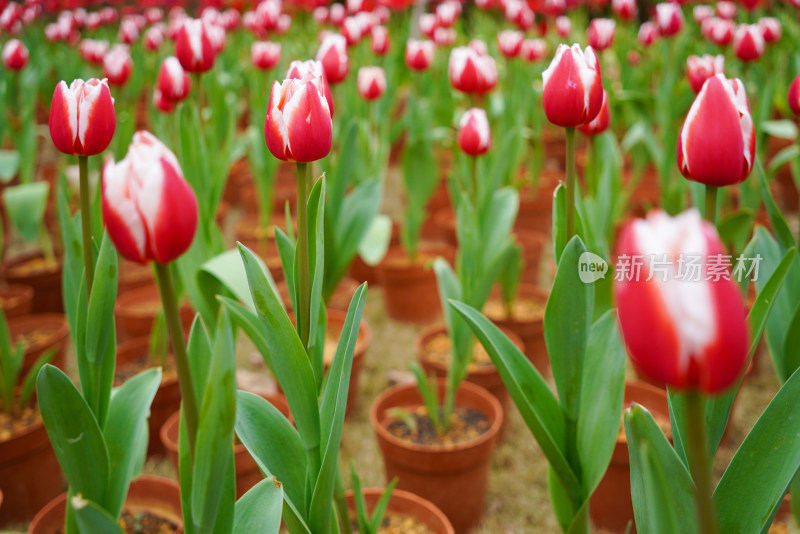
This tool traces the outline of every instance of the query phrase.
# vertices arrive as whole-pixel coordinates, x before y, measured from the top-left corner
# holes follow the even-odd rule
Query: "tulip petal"
[[[53,142],[58,150],[66,154],[75,154],[75,149],[74,145],[78,129],[78,120],[76,99],[72,96],[71,92],[64,81],[60,81],[56,87],[51,104],[49,119],[49,128]]]
[[[161,169],[162,178],[158,184],[161,188],[157,211],[151,211],[149,203],[139,202],[143,209],[148,208],[145,218],[148,222],[149,234],[149,241],[152,251],[153,258],[160,264],[166,264],[178,258],[191,246],[196,232],[198,216],[198,207],[196,197],[190,186],[172,163],[166,158],[162,157],[159,162]]]

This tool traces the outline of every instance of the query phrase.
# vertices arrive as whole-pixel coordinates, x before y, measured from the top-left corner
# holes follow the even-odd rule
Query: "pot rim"
[[[59,327],[43,341],[29,346],[25,351],[26,355],[37,350],[46,348],[64,340],[69,336],[69,327],[65,314],[54,313],[48,312],[49,313],[31,314],[9,318],[7,323],[9,332],[13,332],[15,326],[24,325],[26,326],[30,324],[40,326],[46,324]]]
[[[427,327],[420,331],[415,337],[414,341],[415,347],[419,360],[424,362],[434,368],[441,371],[447,372],[450,367],[439,362],[433,361],[426,357],[426,352],[424,349],[424,341],[438,334],[443,333],[448,334],[446,324],[438,323]],[[492,361],[491,365],[480,366],[468,371],[467,376],[481,376],[496,375],[500,373]],[[524,343],[520,337],[515,333],[508,329],[498,325],[493,322],[514,344],[520,352],[524,353],[525,349]]]
[[[387,511],[391,509],[391,505],[395,498],[413,503],[417,506],[423,508],[433,515],[444,527],[448,534],[456,534],[450,521],[444,513],[434,504],[430,501],[412,492],[397,488],[393,488]],[[362,494],[366,495],[373,495],[380,497],[385,491],[386,487],[369,487],[362,489]],[[351,488],[345,491],[345,497],[349,500],[354,497],[354,492]]]

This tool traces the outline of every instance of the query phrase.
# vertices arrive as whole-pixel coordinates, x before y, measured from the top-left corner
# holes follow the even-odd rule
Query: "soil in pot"
[[[10,285],[0,288],[0,306],[6,319],[23,316],[31,312],[33,300],[34,292],[33,288],[23,285]]]
[[[23,255],[5,262],[3,266],[3,274],[8,284],[14,285],[19,284],[32,287],[34,291],[31,313],[63,313],[62,284],[62,266],[60,262],[52,263],[47,261],[40,253]]]
[[[115,315],[117,327],[118,342],[141,337],[149,337],[156,319],[162,308],[160,296],[157,286],[152,285],[126,292],[118,297],[115,307]],[[180,315],[185,332],[189,332],[194,316],[194,312],[187,300],[180,305]]]
[[[147,475],[142,475],[131,483],[124,506],[120,523],[126,534],[183,534],[179,488],[176,482],[162,477]],[[29,527],[28,534],[62,534],[66,509],[66,494],[61,494],[40,510]]]
[[[59,465],[36,407],[32,405],[25,408],[13,418],[0,411],[0,490],[2,490],[4,503],[0,510],[0,526],[27,522],[48,502],[63,491],[64,486]]]
[[[477,410],[487,418],[490,424],[489,429],[471,440],[447,445],[423,445],[395,436],[389,428],[398,429],[395,423],[399,420],[394,414],[395,407],[414,414],[423,403],[415,384],[402,384],[389,389],[377,398],[371,407],[370,419],[381,449],[387,481],[398,478],[398,489],[407,490],[432,502],[448,517],[457,533],[464,533],[475,527],[482,517],[487,487],[490,460],[504,416],[502,408],[497,400],[484,389],[469,383],[462,383],[457,392],[455,406],[468,411]],[[439,380],[438,387],[440,398],[444,395],[445,381]]]
[[[8,327],[13,346],[22,343],[25,348],[25,355],[20,376],[21,381],[28,371],[45,352],[54,348],[55,352],[49,363],[63,369],[65,362],[64,354],[69,334],[69,329],[65,316],[53,313],[29,315],[8,320]]]
[[[171,354],[167,356],[165,366],[159,358],[150,358],[150,337],[140,337],[121,343],[117,348],[117,362],[115,372],[115,385],[118,385],[135,375],[150,367],[157,366],[162,366],[162,374],[161,383],[157,391],[150,408],[150,416],[148,422],[149,432],[148,455],[165,455],[166,451],[159,437],[159,431],[167,419],[180,408],[181,397],[179,384],[174,360]]]
[[[484,306],[483,313],[498,326],[517,335],[524,345],[524,353],[542,376],[547,377],[550,372],[549,358],[545,342],[543,327],[544,312],[549,294],[547,290],[530,284],[521,284],[516,299],[513,303],[510,315],[509,311],[498,294],[493,295]]]
[[[391,248],[384,259],[376,268],[378,279],[383,290],[384,302],[388,316],[397,321],[418,324],[430,323],[441,315],[441,308],[436,279],[431,263],[435,258],[440,256],[451,262],[454,256],[454,249],[445,245],[426,244],[421,246],[417,258],[411,260],[401,246]]]
[[[430,502],[412,493],[394,488],[387,509],[384,521],[378,533],[382,534],[453,534],[454,530],[446,516]],[[369,488],[362,490],[368,513],[371,514],[375,506],[384,492],[384,488]],[[345,493],[350,510],[354,515],[355,505],[353,492],[350,490]],[[352,523],[354,532],[358,532],[356,520]]]
[[[613,532],[624,532],[629,522],[634,520],[633,507],[631,497],[629,453],[625,432],[621,422],[616,444],[610,464],[604,476],[591,498],[590,507],[590,517],[595,526]],[[627,381],[625,387],[623,410],[627,408],[634,402],[644,407],[652,414],[660,428],[671,442],[671,434],[667,396],[665,391],[645,383],[636,381]],[[636,531],[634,524],[632,532]]]

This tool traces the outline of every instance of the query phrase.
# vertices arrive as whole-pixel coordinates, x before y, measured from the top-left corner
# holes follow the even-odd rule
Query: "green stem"
[[[337,474],[334,495],[335,503],[339,520],[340,532],[342,534],[352,534],[352,528],[350,520],[350,514],[349,509],[345,495],[345,490],[341,475],[341,471],[337,468]]]
[[[705,192],[706,192],[705,201],[705,218],[714,225],[716,225],[717,200],[719,188],[715,186],[706,185]]]
[[[299,295],[297,323],[299,335],[305,349],[308,351],[310,327],[310,270],[309,263],[310,259],[308,237],[307,194],[307,163],[297,162],[297,209],[298,213],[297,250],[298,279],[297,284]]]
[[[566,128],[566,184],[565,191],[566,195],[565,210],[565,240],[568,241],[575,235],[575,198],[576,176],[575,167],[575,128]]]
[[[184,338],[183,328],[179,313],[178,304],[169,266],[154,262],[157,281],[164,311],[165,318],[172,345],[179,380],[179,384],[183,405],[183,410],[186,423],[190,455],[193,461],[199,417],[196,395]]]
[[[477,167],[477,157],[471,157],[471,194],[472,198],[473,206],[477,214],[479,207],[479,192],[478,188]]]
[[[706,432],[705,413],[702,395],[696,391],[692,391],[686,394],[687,436],[687,454],[689,467],[695,486],[695,500],[697,511],[699,531],[705,534],[717,534],[718,530],[712,498],[711,473],[710,460],[708,456]]]
[[[90,295],[94,277],[94,259],[92,235],[91,222],[91,212],[89,191],[88,168],[88,156],[79,156],[80,198],[84,263],[86,280],[87,302]]]

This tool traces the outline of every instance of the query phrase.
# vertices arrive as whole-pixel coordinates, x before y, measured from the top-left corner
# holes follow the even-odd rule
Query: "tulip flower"
[[[344,81],[349,71],[349,59],[347,51],[347,40],[341,34],[329,34],[324,39],[317,53],[316,60],[322,64],[327,80],[331,84],[337,84]]]
[[[21,71],[27,64],[29,55],[29,51],[21,41],[17,39],[11,39],[4,45],[2,53],[2,61],[5,68],[12,71]]]
[[[724,19],[733,20],[736,18],[738,9],[736,4],[733,2],[725,0],[722,0],[716,3],[716,12],[719,17]]]
[[[608,129],[610,122],[610,113],[609,109],[608,96],[607,92],[603,90],[602,104],[599,112],[596,117],[589,122],[579,127],[579,130],[586,135],[591,136],[599,135]]]
[[[679,390],[693,390],[716,395],[732,386],[744,370],[748,349],[748,331],[744,304],[737,286],[729,276],[710,276],[712,258],[725,252],[713,224],[702,221],[698,212],[692,209],[673,218],[656,209],[645,219],[632,220],[622,231],[618,244],[618,258],[639,258],[641,268],[624,273],[617,272],[614,289],[621,330],[633,364],[638,373],[651,380]],[[698,255],[701,267],[695,278],[685,272],[681,273],[681,264]],[[659,271],[654,267],[657,260]]]
[[[612,11],[623,20],[629,22],[635,19],[637,13],[636,0],[612,0]]]
[[[542,60],[546,56],[547,50],[546,42],[542,39],[525,39],[521,45],[520,56],[529,62],[534,62]]]
[[[566,128],[574,128],[592,120],[598,113],[602,104],[602,83],[599,64],[592,47],[587,47],[583,52],[577,44],[570,47],[562,43],[558,48],[551,64],[542,74],[544,84],[543,95],[543,104],[546,116],[551,123]]]
[[[680,32],[684,24],[684,17],[680,5],[672,2],[663,2],[656,5],[656,22],[659,35],[666,37],[670,37],[675,35]]]
[[[677,159],[680,171],[686,178],[706,185],[706,217],[714,222],[716,216],[718,187],[742,182],[750,174],[755,158],[755,131],[743,83],[737,79],[727,80],[723,74],[716,74],[706,81],[689,111],[678,138]]]
[[[107,41],[103,41],[90,39],[83,39],[79,46],[79,52],[84,59],[90,63],[98,65],[102,65],[104,56],[109,51],[109,44]]]
[[[782,32],[781,23],[777,18],[771,17],[765,17],[760,19],[757,23],[762,32],[762,35],[766,43],[770,43],[778,41],[780,39]]]
[[[455,0],[445,0],[445,1],[437,5],[435,9],[435,13],[437,24],[444,27],[452,27],[456,21],[461,12],[461,4]]]
[[[251,46],[251,61],[254,66],[261,70],[269,70],[273,68],[280,62],[281,56],[281,45],[277,43],[265,41],[254,41]]]
[[[128,45],[118,44],[112,47],[103,59],[103,72],[110,85],[117,86],[122,86],[126,84],[130,77],[132,71],[133,65]]]
[[[156,109],[157,110],[162,113],[170,113],[174,111],[176,104],[175,102],[164,97],[163,93],[156,87],[153,94],[153,104]]]
[[[703,22],[701,29],[704,36],[719,46],[728,46],[734,39],[735,24],[733,21],[715,17],[713,17]]]
[[[735,29],[733,44],[734,51],[738,59],[746,62],[755,61],[763,55],[765,48],[765,42],[763,34],[758,25],[754,24],[741,24]]]
[[[312,12],[312,17],[317,24],[323,24],[328,22],[329,14],[329,9],[325,6],[317,6]]]
[[[345,9],[343,5],[338,3],[335,3],[330,6],[329,11],[329,20],[331,25],[337,26],[341,25],[345,19],[346,13]]]
[[[560,37],[565,38],[571,33],[572,29],[572,25],[571,20],[567,17],[562,15],[562,16],[557,17],[555,23],[557,32]]]
[[[451,84],[455,89],[468,94],[483,94],[492,90],[497,85],[497,69],[494,59],[487,54],[481,54],[472,46],[455,48],[451,51],[448,71]]]
[[[269,101],[265,127],[265,138],[267,146],[272,154],[279,159],[286,161],[295,161],[299,163],[308,163],[325,157],[330,151],[332,143],[332,124],[331,115],[324,87],[324,78],[309,72],[301,79],[286,79],[282,84],[276,81],[273,85]]]
[[[760,4],[760,0],[741,0],[741,1],[745,8],[749,11],[753,11]]]
[[[789,88],[787,97],[789,106],[793,113],[800,116],[800,74],[798,74],[791,83]]]
[[[390,44],[388,29],[384,26],[380,25],[376,25],[370,30],[371,47],[372,51],[377,55],[383,56],[388,52]]]
[[[205,73],[213,67],[215,60],[214,48],[209,36],[209,32],[206,23],[199,19],[190,19],[184,21],[177,33],[175,40],[175,55],[185,70],[194,73]]]
[[[86,82],[77,79],[68,87],[63,80],[56,86],[51,105],[49,120],[49,127],[52,139],[56,147],[63,153],[70,155],[89,156],[99,154],[107,148],[113,136],[116,124],[116,117],[112,99],[106,80],[91,79]]]
[[[386,90],[386,79],[384,71],[381,67],[361,67],[358,72],[357,83],[357,88],[361,96],[366,100],[371,101],[380,98]]]
[[[656,38],[658,33],[657,26],[652,22],[643,22],[640,27],[638,33],[638,39],[641,44],[646,47],[650,46],[654,42]]]
[[[433,34],[433,41],[437,47],[448,47],[454,44],[457,36],[454,28],[437,27]]]
[[[184,100],[188,95],[191,89],[191,80],[176,57],[171,56],[164,59],[160,68],[157,80],[157,88],[163,98],[174,103]]]
[[[497,40],[498,48],[505,58],[512,58],[517,57],[520,53],[524,39],[524,33],[513,30],[505,30],[497,34]]]
[[[102,206],[103,220],[110,236],[121,255],[127,259],[142,264],[152,261],[165,265],[181,256],[191,245],[196,231],[198,219],[198,208],[196,196],[184,177],[176,156],[149,132],[140,131],[135,134],[126,157],[117,163],[110,161],[104,166],[102,180]]]
[[[491,134],[488,119],[485,110],[478,108],[471,108],[463,114],[459,124],[458,140],[458,144],[462,151],[471,156],[476,157],[485,154],[491,146]]]
[[[695,93],[699,93],[707,79],[719,73],[724,73],[724,56],[720,55],[714,56],[707,54],[702,56],[690,56],[687,60],[687,73],[690,85]]]
[[[356,45],[363,37],[365,29],[360,19],[354,16],[352,17],[347,17],[344,22],[341,28],[341,35],[344,39],[346,47],[351,47]]]
[[[428,69],[432,63],[435,49],[435,45],[434,41],[410,39],[406,43],[405,58],[406,65],[411,69],[417,71],[424,71]]]
[[[439,26],[435,15],[430,13],[425,13],[420,16],[418,22],[418,26],[421,33],[426,36],[432,38],[435,30]]]
[[[693,9],[693,18],[697,24],[702,25],[704,21],[714,17],[715,11],[711,6],[705,5],[696,5]]]
[[[334,105],[333,98],[322,64],[318,61],[313,60],[301,61],[296,60],[291,63],[287,73],[286,78],[297,79],[301,79],[309,75],[314,78],[320,77],[323,81],[323,88],[325,97],[327,101],[331,117],[334,117]]]
[[[119,36],[120,41],[125,44],[132,44],[139,40],[139,28],[135,21],[129,18],[123,18],[120,23]]]
[[[145,32],[144,39],[144,45],[146,50],[151,51],[156,51],[160,48],[163,43],[164,38],[162,26],[152,26]]]
[[[591,21],[588,28],[587,35],[589,44],[594,50],[601,51],[609,47],[613,44],[616,24],[614,20],[605,18],[596,18]]]

